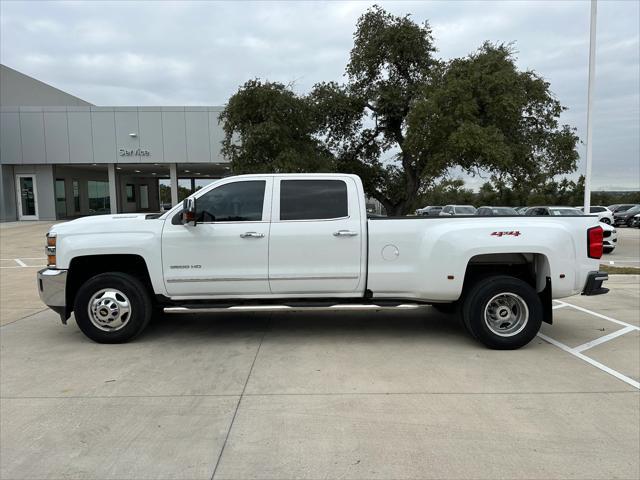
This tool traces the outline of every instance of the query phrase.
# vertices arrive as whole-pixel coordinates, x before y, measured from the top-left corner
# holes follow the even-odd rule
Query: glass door
[[[37,198],[36,181],[34,175],[17,175],[16,180],[18,200],[18,216],[19,220],[38,220]]]

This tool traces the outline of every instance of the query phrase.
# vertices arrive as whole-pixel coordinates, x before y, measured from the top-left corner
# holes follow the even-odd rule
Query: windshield
[[[616,208],[616,213],[625,212],[629,210],[635,206],[633,205],[621,205]]]
[[[570,216],[581,215],[584,213],[583,212],[577,209],[571,208],[550,208],[549,210],[551,215],[560,216]]]
[[[493,207],[492,210],[494,215],[506,215],[504,216],[513,215],[517,215],[517,211],[514,209],[510,207]]]
[[[637,205],[633,207],[628,209],[625,213],[636,213],[640,212],[640,205]]]
[[[475,213],[475,208],[470,206],[456,206],[455,208],[455,212],[459,214],[467,214],[471,215]]]

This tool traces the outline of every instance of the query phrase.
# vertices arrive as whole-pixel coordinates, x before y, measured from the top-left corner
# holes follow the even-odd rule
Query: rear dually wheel
[[[471,287],[464,299],[462,312],[465,325],[471,334],[486,346],[493,349],[517,349],[529,343],[539,331],[543,316],[542,303],[534,288],[523,280],[505,275],[484,278]]]

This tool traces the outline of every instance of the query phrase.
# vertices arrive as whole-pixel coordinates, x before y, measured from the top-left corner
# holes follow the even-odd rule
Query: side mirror
[[[185,225],[191,224],[192,226],[196,226],[196,200],[193,198],[186,198],[183,202],[182,222],[184,226]]]

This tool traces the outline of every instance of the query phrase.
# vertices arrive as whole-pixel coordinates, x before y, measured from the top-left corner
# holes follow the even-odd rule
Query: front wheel
[[[463,304],[463,320],[467,328],[472,335],[486,346],[493,349],[517,349],[529,343],[539,331],[543,315],[542,303],[534,288],[527,283],[517,278],[509,276],[494,276],[483,279],[472,287],[465,296]]]
[[[74,305],[74,312],[77,324],[84,334],[91,339],[99,343],[122,343],[130,340],[142,332],[149,322],[153,308],[149,293],[143,284],[136,278],[130,275],[118,272],[110,272],[97,275],[88,280],[79,288]]]

